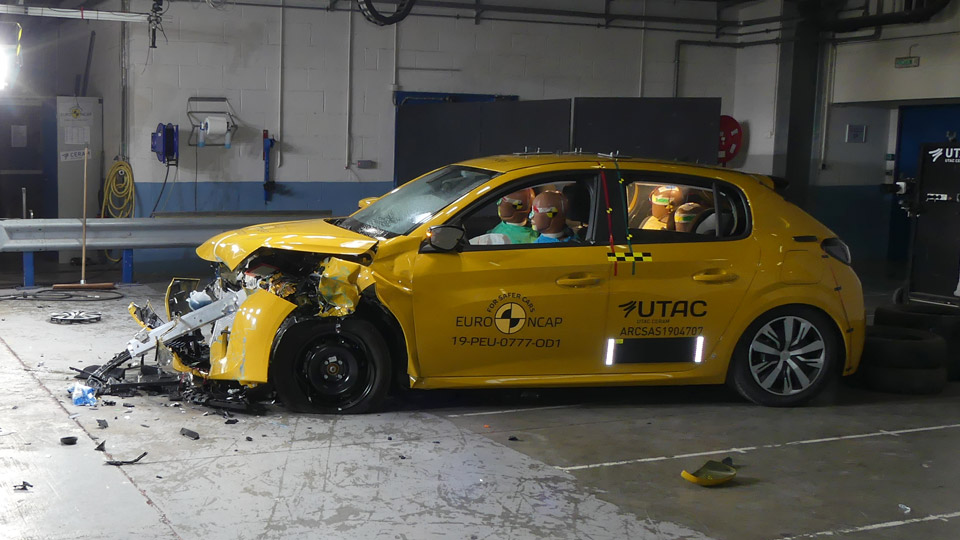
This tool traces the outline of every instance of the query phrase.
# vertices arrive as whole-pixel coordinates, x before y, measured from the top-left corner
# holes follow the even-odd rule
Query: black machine
[[[960,143],[942,143],[930,143],[922,145],[919,173],[916,182],[903,188],[902,205],[913,218],[912,240],[905,300],[960,306]]]

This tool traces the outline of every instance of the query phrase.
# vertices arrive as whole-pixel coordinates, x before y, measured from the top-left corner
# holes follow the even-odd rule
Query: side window
[[[469,244],[467,250],[491,249],[495,246],[499,248],[549,246],[556,247],[582,245],[589,242],[591,215],[596,206],[597,177],[595,173],[555,176],[537,181],[518,182],[498,190],[454,221],[464,227]]]
[[[676,242],[698,242],[736,238],[746,233],[749,227],[749,219],[743,197],[736,188],[721,183],[698,185],[667,182],[659,179],[648,179],[638,178],[628,183],[625,190],[627,205],[628,229],[634,242],[643,243]]]

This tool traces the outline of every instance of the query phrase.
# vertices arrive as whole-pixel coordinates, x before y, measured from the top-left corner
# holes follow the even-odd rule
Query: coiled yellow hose
[[[135,201],[135,188],[132,168],[127,161],[118,160],[114,162],[108,172],[105,180],[103,202],[101,210],[101,217],[122,218],[133,217]],[[108,259],[117,263],[121,258],[112,258],[108,251],[106,255]]]

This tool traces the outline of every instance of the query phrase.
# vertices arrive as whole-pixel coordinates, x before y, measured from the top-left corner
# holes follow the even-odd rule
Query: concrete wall
[[[394,31],[398,32],[398,88],[416,91],[516,94],[525,99],[639,95],[642,40],[646,45],[644,96],[661,96],[670,94],[673,73],[672,50],[674,40],[691,34],[596,28],[513,22],[485,21],[412,16],[395,27],[376,27],[356,14],[323,10],[287,9],[284,31],[282,166],[275,170],[276,179],[291,193],[275,195],[276,206],[322,209],[343,213],[353,210],[357,199],[392,188],[394,121],[392,86],[394,75]],[[130,106],[131,159],[140,188],[139,214],[149,213],[156,182],[161,182],[166,171],[149,151],[149,136],[158,122],[177,122],[188,133],[187,98],[197,96],[227,97],[241,125],[232,149],[189,147],[181,142],[181,169],[168,210],[194,210],[191,183],[257,183],[262,181],[261,129],[276,133],[280,42],[280,9],[237,5],[216,11],[201,3],[177,2],[163,17],[168,42],[158,38],[158,48],[148,52],[146,26],[131,26]],[[695,83],[695,95],[722,95],[726,104],[732,103],[733,70],[710,60],[689,64],[682,75]],[[715,17],[711,5],[651,2],[647,13]],[[347,77],[352,78],[349,161],[374,160],[376,169],[346,168]],[[222,188],[198,188],[198,209],[222,207],[222,201],[204,199]],[[238,207],[264,208],[262,198],[251,201],[236,198]],[[353,58],[348,58],[348,29],[353,28]],[[133,1],[132,10],[147,11],[149,2]],[[627,6],[642,10],[640,2]]]
[[[960,60],[960,3],[952,2],[947,8],[928,23],[885,27],[880,41],[840,44],[837,50],[836,73],[833,88],[833,102],[838,103],[879,101],[892,101],[960,97],[960,72],[956,69]],[[920,67],[900,69],[894,68],[894,58],[908,55],[921,56]]]

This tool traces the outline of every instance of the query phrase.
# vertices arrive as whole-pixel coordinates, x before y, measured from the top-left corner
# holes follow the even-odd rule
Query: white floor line
[[[754,450],[789,446],[815,444],[828,442],[884,436],[897,436],[903,434],[943,430],[960,428],[960,424],[941,425],[897,430],[881,430],[876,432],[787,442],[748,447],[731,448],[693,453],[632,459],[563,467],[556,467],[560,470],[571,471],[649,462],[731,453],[743,453]]]
[[[576,407],[580,405],[560,405],[556,406],[550,406],[538,407],[522,408],[493,411],[486,411],[470,413],[447,415],[447,418],[469,417],[473,416],[494,415],[539,410],[570,408]]]
[[[935,521],[945,521],[955,518],[960,517],[960,512],[952,512],[954,513],[931,515],[923,517],[897,521],[892,521],[857,527],[853,527],[834,530],[802,534],[794,536],[777,538],[777,540],[799,540],[803,539],[842,535],[890,528],[924,522]]]

